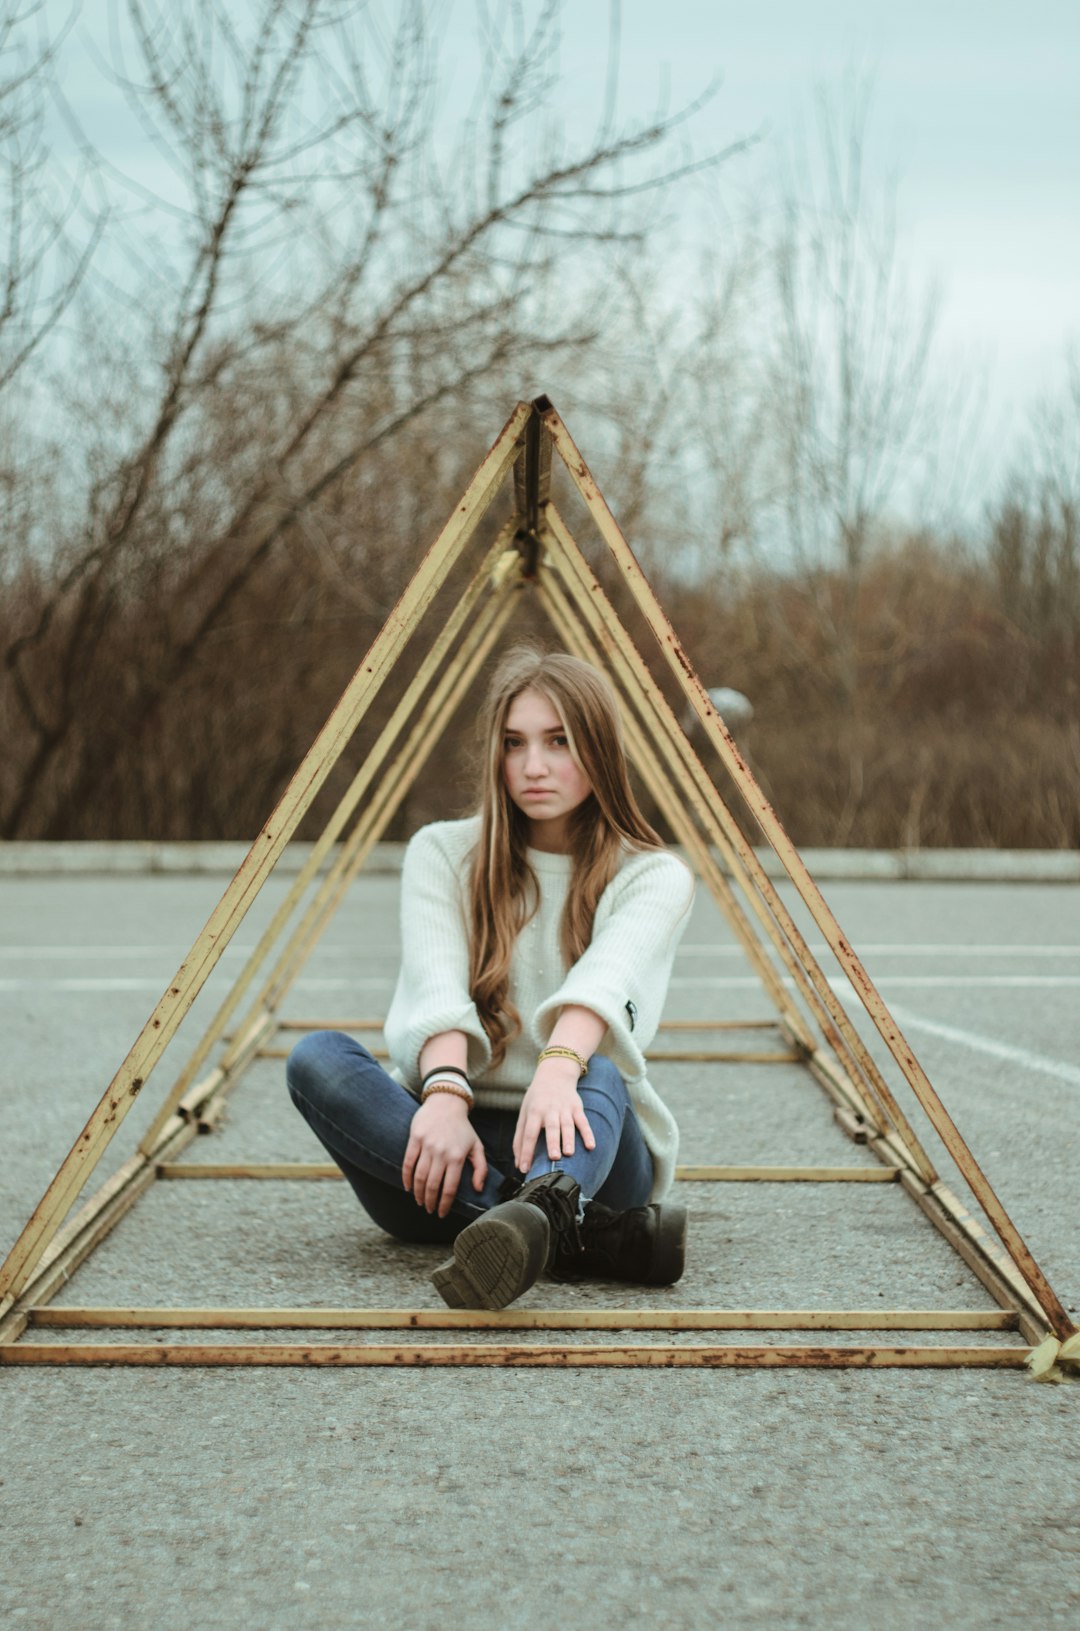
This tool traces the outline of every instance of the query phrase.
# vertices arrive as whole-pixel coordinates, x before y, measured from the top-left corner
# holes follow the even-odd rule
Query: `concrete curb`
[[[913,850],[881,851],[846,849],[809,849],[801,854],[812,876],[821,881],[908,881],[1080,884],[1080,851]],[[67,875],[233,875],[248,851],[244,842],[87,842],[62,843],[30,842],[0,842],[0,877]],[[400,870],[403,843],[377,844],[364,869],[369,874],[394,874]],[[311,853],[311,843],[290,843],[278,864],[279,871],[295,875]],[[783,869],[771,850],[758,852],[769,876],[784,877]]]

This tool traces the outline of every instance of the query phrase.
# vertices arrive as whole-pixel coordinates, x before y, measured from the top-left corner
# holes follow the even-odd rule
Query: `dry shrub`
[[[1080,729],[1073,700],[1080,689],[1080,642],[1062,637],[1058,601],[1048,627],[1020,621],[992,563],[951,545],[922,538],[902,541],[875,557],[858,589],[857,616],[858,685],[854,707],[847,706],[826,630],[836,626],[827,611],[848,590],[838,576],[796,581],[761,572],[706,597],[699,590],[672,593],[674,618],[706,683],[732,685],[751,697],[756,714],[739,738],[764,789],[796,842],[803,845],[1066,847],[1080,845]]]
[[[1075,649],[1011,616],[992,564],[924,538],[904,541],[876,557],[861,586],[858,602],[859,685],[856,710],[845,709],[821,605],[845,587],[825,576],[803,583],[761,572],[728,586],[660,587],[676,626],[706,683],[733,685],[751,697],[756,715],[739,737],[764,790],[800,845],[1065,847],[1080,845],[1080,726],[1068,702],[1079,681]],[[341,488],[267,559],[138,732],[129,728],[140,689],[181,625],[197,624],[200,604],[215,599],[226,564],[211,545],[129,580],[109,641],[98,644],[80,686],[94,698],[84,730],[55,764],[54,817],[47,836],[74,838],[227,838],[253,835],[274,805],[457,495],[450,469],[395,515],[390,482]],[[424,821],[465,811],[471,799],[472,697],[433,745],[430,760],[389,831],[399,838]],[[365,756],[416,664],[415,645],[343,757],[302,830],[313,837]],[[4,608],[23,621],[48,588],[27,571],[11,589]],[[84,801],[65,801],[64,789],[102,754],[112,768]],[[550,632],[525,597],[513,633],[551,641]],[[419,644],[439,625],[456,592],[452,588],[433,609]],[[1045,706],[1033,702],[1034,677],[1053,674]],[[46,686],[51,648],[47,641],[34,653]],[[492,513],[475,544],[478,552],[503,516]],[[660,676],[680,709],[670,678]]]

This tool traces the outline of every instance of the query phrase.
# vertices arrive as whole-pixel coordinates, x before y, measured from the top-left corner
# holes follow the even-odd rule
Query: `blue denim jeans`
[[[473,1189],[473,1168],[466,1162],[450,1213],[443,1219],[427,1213],[403,1187],[401,1171],[418,1100],[389,1075],[362,1044],[341,1032],[323,1031],[308,1034],[292,1051],[286,1066],[287,1085],[294,1104],[344,1174],[366,1211],[381,1228],[396,1238],[413,1243],[445,1243],[499,1200],[503,1179],[515,1171],[512,1144],[517,1112],[474,1108],[470,1119],[484,1146],[490,1164],[482,1191]],[[594,1055],[578,1088],[595,1140],[595,1149],[587,1151],[578,1133],[573,1154],[552,1163],[541,1140],[528,1175],[532,1178],[557,1166],[578,1181],[583,1199],[593,1198],[618,1211],[647,1203],[653,1182],[652,1162],[621,1077],[607,1057]]]

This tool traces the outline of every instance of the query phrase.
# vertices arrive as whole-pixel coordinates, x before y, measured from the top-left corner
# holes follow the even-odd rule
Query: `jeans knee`
[[[286,1061],[285,1070],[286,1085],[291,1098],[295,1101],[298,1093],[303,1092],[307,1086],[310,1078],[313,1060],[312,1035],[305,1035],[292,1049]]]
[[[618,1102],[628,1102],[628,1095],[624,1080],[617,1068],[607,1056],[595,1053],[589,1060],[587,1076],[580,1083],[581,1088],[597,1091]]]
[[[293,1048],[286,1062],[285,1074],[287,1087],[294,1103],[300,1095],[308,1100],[317,1097],[339,1048],[340,1042],[345,1039],[337,1032],[324,1030],[308,1033]]]

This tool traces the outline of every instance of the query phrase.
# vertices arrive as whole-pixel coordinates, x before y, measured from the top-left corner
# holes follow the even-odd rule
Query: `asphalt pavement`
[[[0,1591],[10,1625],[91,1631],[152,1619],[168,1627],[529,1627],[555,1620],[586,1631],[605,1626],[1011,1626],[1020,1618],[1071,1628],[1080,1616],[1079,1386],[1042,1387],[1011,1371],[380,1370],[36,1369],[0,1370]],[[829,882],[826,895],[1050,1280],[1073,1313],[1080,1302],[1080,1002],[1080,886],[1066,883]],[[0,1247],[6,1252],[218,897],[223,880],[210,876],[19,876],[0,878],[0,1006],[6,1044]],[[441,1307],[426,1278],[440,1254],[390,1243],[361,1215],[344,1183],[156,1183],[57,1301]],[[671,1291],[538,1285],[527,1306],[990,1307],[987,1293],[895,1185],[689,1185],[692,1249],[685,1279]],[[683,1161],[851,1164],[870,1159],[838,1131],[820,1089],[796,1066],[667,1064],[654,1071],[683,1126]],[[397,878],[388,871],[359,882],[290,997],[285,1013],[326,1022],[385,1013],[397,954]],[[679,956],[667,1010],[669,1018],[765,1019],[770,1009],[703,892]],[[285,1099],[280,1061],[260,1060],[235,1090],[223,1128],[189,1147],[185,1160],[318,1159],[321,1153]],[[128,1152],[285,885],[273,878],[101,1164],[102,1177]]]

